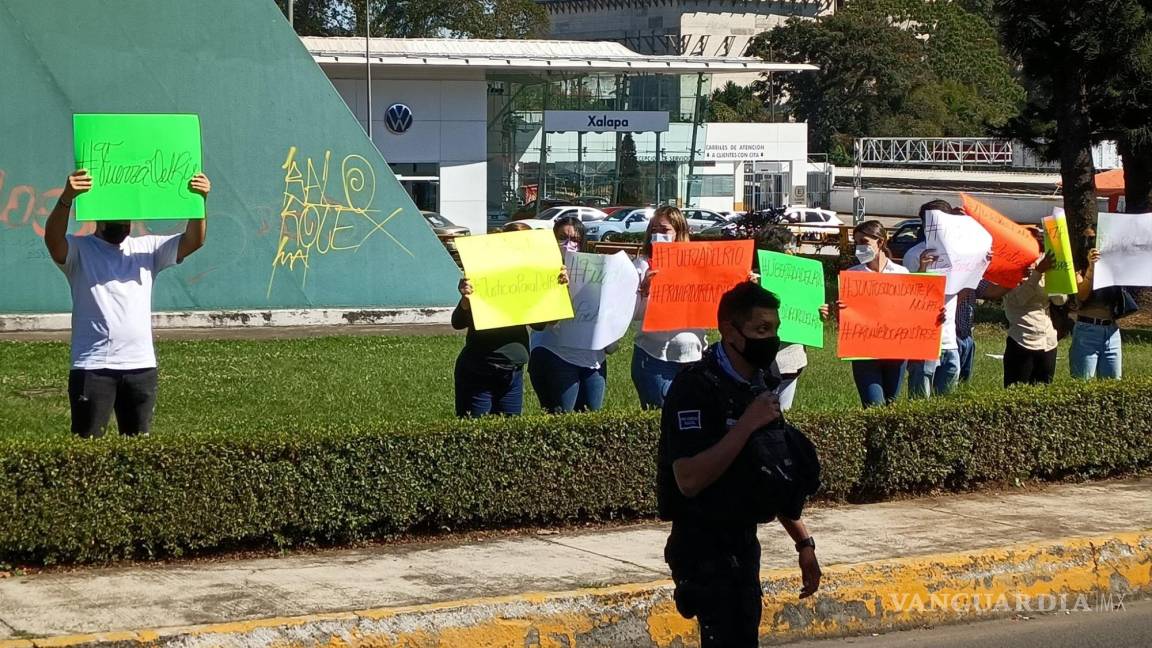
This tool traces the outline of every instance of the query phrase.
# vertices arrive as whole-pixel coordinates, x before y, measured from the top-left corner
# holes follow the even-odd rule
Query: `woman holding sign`
[[[1069,353],[1070,373],[1075,378],[1087,380],[1096,378],[1111,379],[1120,379],[1122,375],[1122,350],[1121,335],[1116,320],[1135,310],[1135,302],[1121,287],[1113,286],[1093,290],[1096,263],[1100,258],[1099,250],[1092,248],[1087,255],[1087,269],[1083,274],[1077,273],[1077,297],[1080,304],[1072,334],[1072,341]]]
[[[456,416],[464,418],[476,417],[492,414],[515,416],[521,414],[523,405],[523,368],[529,359],[529,336],[527,328],[522,325],[481,330],[475,329],[470,300],[473,290],[472,284],[467,277],[460,279],[458,288],[461,298],[451,317],[453,329],[467,331],[465,344],[457,358],[454,375]],[[562,270],[558,280],[560,284],[567,284],[567,274]]]
[[[897,400],[907,360],[884,360],[862,359],[852,361],[852,373],[862,404],[866,407],[889,404]],[[889,250],[887,232],[880,221],[872,220],[857,225],[853,232],[856,258],[860,263],[847,270],[857,272],[869,272],[887,274],[909,274],[907,268],[893,261]]]
[[[665,242],[685,242],[690,240],[688,223],[677,207],[665,206],[657,209],[647,228],[646,238],[634,263],[641,281],[634,319],[637,325],[631,370],[631,376],[642,407],[646,409],[657,409],[663,406],[665,396],[673,380],[680,371],[690,363],[699,361],[707,344],[704,329],[674,331],[644,332],[641,326],[646,312],[648,291],[656,271],[651,268],[650,261],[654,244]]]
[[[1001,300],[1008,325],[1008,335],[1003,359],[1005,388],[1017,383],[1034,384],[1047,384],[1052,382],[1055,374],[1057,355],[1058,335],[1048,311],[1049,303],[1061,305],[1067,301],[1066,295],[1047,295],[1044,275],[1051,267],[1055,259],[1054,254],[1050,252],[1024,271],[1024,281],[1012,289],[993,284],[985,287],[982,293],[985,298]],[[1038,250],[1043,248],[1043,235],[1038,228],[1028,228],[1037,241]]]
[[[595,411],[602,408],[606,387],[608,349],[592,350],[575,348],[561,345],[556,322],[552,322],[531,334],[531,351],[529,365],[529,377],[543,409],[550,413],[566,413],[576,411]],[[552,229],[563,254],[579,252],[584,240],[584,225],[577,217],[565,217],[556,221]]]

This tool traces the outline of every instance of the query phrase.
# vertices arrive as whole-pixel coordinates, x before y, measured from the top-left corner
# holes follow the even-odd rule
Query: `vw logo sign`
[[[413,112],[406,104],[396,103],[388,107],[385,116],[386,127],[392,132],[396,134],[403,134],[410,128],[413,122]]]

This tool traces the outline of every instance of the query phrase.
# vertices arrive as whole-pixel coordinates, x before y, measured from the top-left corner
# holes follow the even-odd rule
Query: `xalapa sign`
[[[667,132],[669,128],[669,116],[667,111],[544,111],[544,129],[549,132]]]

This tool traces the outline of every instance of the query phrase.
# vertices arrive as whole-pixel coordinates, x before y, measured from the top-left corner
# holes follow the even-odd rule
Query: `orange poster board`
[[[839,275],[840,302],[845,306],[840,312],[838,358],[932,360],[940,358],[941,326],[939,320],[945,301],[946,278],[941,275],[917,274],[880,274],[871,272],[847,271]]]
[[[964,211],[992,235],[992,260],[984,275],[985,279],[1006,288],[1014,288],[1025,279],[1025,270],[1041,257],[1040,246],[1028,230],[990,207],[965,194],[961,194]]]
[[[643,331],[673,331],[691,329],[711,329],[717,327],[717,310],[721,296],[735,285],[748,280],[754,253],[754,240],[711,242],[658,243],[653,246],[651,266],[656,272],[651,281],[643,326]]]

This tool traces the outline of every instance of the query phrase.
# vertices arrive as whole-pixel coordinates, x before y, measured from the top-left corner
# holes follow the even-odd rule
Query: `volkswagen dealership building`
[[[303,42],[362,125],[366,127],[395,174],[420,209],[440,212],[452,221],[482,233],[489,218],[506,215],[539,196],[617,202],[625,186],[632,202],[680,204],[730,211],[808,202],[807,126],[801,123],[707,124],[704,113],[714,74],[802,73],[812,66],[771,63],[744,57],[642,55],[610,42],[428,39],[372,39],[368,54],[365,39],[304,37]]]

